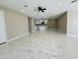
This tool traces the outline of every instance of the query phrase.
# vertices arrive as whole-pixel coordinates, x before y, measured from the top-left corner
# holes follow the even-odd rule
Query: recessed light
[[[24,8],[23,10],[22,8],[22,12],[25,12]]]

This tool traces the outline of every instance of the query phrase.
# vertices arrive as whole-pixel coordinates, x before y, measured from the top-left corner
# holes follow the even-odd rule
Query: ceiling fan
[[[39,12],[43,12],[44,13],[46,9],[47,8],[37,7],[37,11]],[[36,10],[35,9],[35,11],[36,11]]]

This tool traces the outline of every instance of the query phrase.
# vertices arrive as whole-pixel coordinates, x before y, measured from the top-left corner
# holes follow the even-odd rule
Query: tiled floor
[[[40,32],[32,33],[32,34],[16,40],[2,45],[0,45],[0,59],[77,59],[77,39],[73,38],[67,38],[65,34],[60,33],[53,31],[48,31],[46,32]]]

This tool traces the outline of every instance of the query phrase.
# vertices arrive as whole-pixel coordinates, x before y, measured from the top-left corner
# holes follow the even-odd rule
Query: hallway
[[[11,42],[5,43],[7,44],[0,45],[0,59],[77,59],[77,39],[75,38],[67,38],[65,34],[59,32],[53,31],[49,31],[45,32],[39,32],[33,33],[29,35],[19,39],[15,40]]]

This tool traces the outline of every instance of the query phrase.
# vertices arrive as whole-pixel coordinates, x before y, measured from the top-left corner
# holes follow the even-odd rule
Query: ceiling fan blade
[[[42,9],[45,10],[46,10],[46,8]]]
[[[44,12],[44,10],[40,10],[43,12]]]

